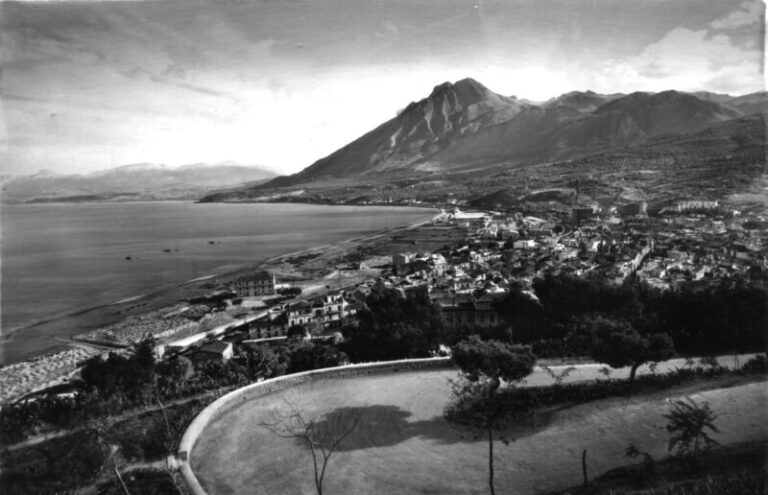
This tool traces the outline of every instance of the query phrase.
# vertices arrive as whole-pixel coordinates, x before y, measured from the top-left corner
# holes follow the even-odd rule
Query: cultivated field
[[[487,441],[474,439],[477,432],[456,428],[441,418],[451,390],[448,380],[456,377],[456,371],[440,370],[318,381],[248,402],[229,410],[203,432],[191,455],[192,468],[209,494],[260,493],[271,494],[314,493],[311,455],[299,440],[280,438],[258,424],[275,419],[275,409],[286,411],[285,397],[302,409],[305,419],[360,416],[360,423],[338,453],[331,458],[324,488],[326,493],[487,493]],[[722,427],[717,439],[723,444],[737,443],[765,438],[768,428],[763,420],[768,391],[765,383],[729,383],[726,389],[716,382],[654,394],[650,396],[607,400],[571,407],[556,413],[546,426],[510,432],[515,442],[495,445],[498,493],[533,493],[580,484],[581,478],[581,451],[587,448],[589,472],[592,477],[625,463],[624,450],[631,443],[659,458],[665,455],[668,436],[662,414],[667,413],[669,399],[685,396],[709,402],[719,417],[716,423]],[[547,379],[539,372],[528,383],[543,384]]]

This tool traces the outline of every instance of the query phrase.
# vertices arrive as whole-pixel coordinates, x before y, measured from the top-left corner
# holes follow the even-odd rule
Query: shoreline
[[[145,315],[164,307],[179,303],[186,299],[184,292],[202,292],[211,291],[201,286],[214,281],[225,284],[246,272],[272,268],[277,269],[281,265],[288,265],[293,268],[298,268],[299,262],[290,263],[292,259],[316,253],[318,258],[335,255],[345,255],[355,246],[404,231],[411,230],[432,221],[437,213],[434,207],[413,207],[423,209],[426,218],[387,229],[358,235],[328,244],[322,244],[284,253],[254,262],[240,265],[225,271],[209,274],[160,287],[151,288],[146,292],[91,306],[61,313],[3,332],[2,339],[3,344],[14,340],[22,332],[48,325],[64,328],[71,328],[79,323],[77,333],[70,335],[51,335],[49,338],[58,342],[43,349],[23,354],[21,359],[5,359],[4,348],[2,366],[6,367],[42,358],[51,353],[65,352],[75,346],[91,345],[85,342],[72,340],[74,336],[122,321],[130,317]],[[90,317],[92,321],[74,321],[84,316]]]

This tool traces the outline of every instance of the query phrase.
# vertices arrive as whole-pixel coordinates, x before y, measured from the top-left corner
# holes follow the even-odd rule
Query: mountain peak
[[[457,97],[458,101],[465,105],[471,104],[485,99],[493,93],[486,87],[477,81],[471,78],[465,78],[453,83],[449,82],[445,82],[434,87],[434,88],[428,99],[434,99],[447,94],[453,94]]]

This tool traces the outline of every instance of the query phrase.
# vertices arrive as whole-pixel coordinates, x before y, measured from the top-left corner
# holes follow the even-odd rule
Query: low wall
[[[208,495],[199,482],[190,466],[192,450],[199,436],[213,420],[231,408],[241,403],[306,383],[319,380],[412,371],[417,370],[444,369],[453,367],[452,359],[445,357],[358,364],[308,371],[279,377],[252,384],[233,391],[221,397],[205,408],[192,422],[186,430],[179,445],[176,461],[188,487],[194,495]]]

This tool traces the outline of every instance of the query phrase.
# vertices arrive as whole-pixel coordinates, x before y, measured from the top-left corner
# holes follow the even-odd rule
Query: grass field
[[[487,493],[487,441],[474,439],[476,432],[451,426],[441,416],[450,394],[449,378],[456,378],[455,370],[414,372],[319,381],[244,403],[226,412],[205,429],[191,453],[192,468],[209,494],[223,495],[241,493],[287,494],[314,493],[311,455],[298,440],[278,437],[258,424],[273,419],[276,409],[287,410],[286,397],[301,408],[306,419],[328,420],[329,415],[346,418],[359,416],[361,422],[330,461],[324,487],[327,494],[392,493],[448,494]],[[562,409],[545,426],[513,430],[514,443],[495,445],[497,493],[536,493],[577,485],[581,482],[581,452],[587,448],[589,475],[594,477],[614,467],[628,463],[623,452],[630,443],[658,458],[665,456],[668,437],[663,416],[669,409],[669,399],[688,396],[698,401],[708,401],[717,414],[722,433],[714,437],[724,445],[765,438],[768,430],[764,418],[768,394],[766,383],[729,383],[725,389],[715,381],[639,397],[604,400]],[[533,377],[534,385],[543,378]]]

